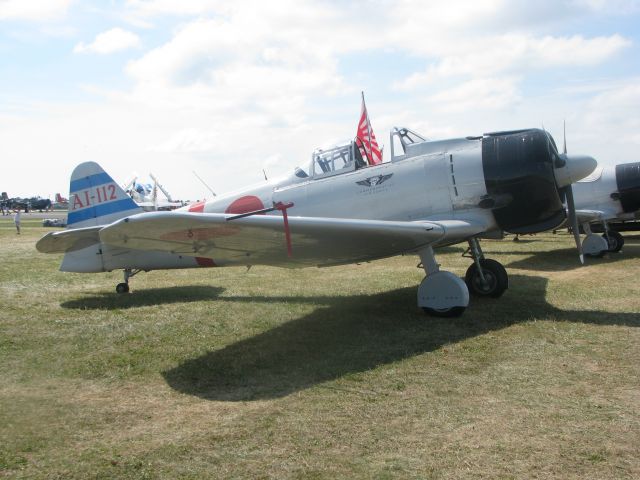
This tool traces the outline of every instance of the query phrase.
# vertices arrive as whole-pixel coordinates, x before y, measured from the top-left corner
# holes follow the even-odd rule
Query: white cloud
[[[227,120],[232,117],[251,118],[260,129],[270,125],[295,127],[303,121],[305,114],[305,99],[312,95],[332,95],[349,90],[338,70],[336,52],[342,50],[335,46],[346,42],[339,38],[325,39],[327,31],[317,31],[317,22],[328,21],[336,14],[333,10],[300,1],[295,9],[291,1],[271,7],[257,5],[255,10],[236,9],[231,17],[195,20],[180,26],[171,40],[127,65],[126,71],[136,82],[134,89],[125,96],[132,101],[172,108],[185,108],[207,111],[212,117],[219,116]],[[346,34],[339,27],[330,37]]]
[[[429,84],[440,79],[446,79],[460,75],[477,76],[486,76],[506,72],[523,73],[547,68],[583,66],[599,64],[632,44],[630,41],[617,34],[607,37],[585,38],[581,36],[559,37],[546,36],[541,38],[513,34],[472,40],[477,45],[461,55],[444,56],[436,63],[429,66],[426,71],[414,73],[396,84],[396,88],[408,90]]]
[[[443,90],[429,97],[428,101],[444,111],[455,112],[480,110],[498,110],[513,106],[522,99],[517,87],[518,77],[489,77],[473,79],[451,88]]]
[[[384,48],[431,62],[427,70],[413,74],[397,85],[408,90],[430,84],[430,95],[414,96],[415,107],[405,116],[416,125],[426,125],[430,135],[456,131],[448,123],[425,121],[433,114],[474,112],[480,124],[490,112],[498,128],[505,128],[500,112],[515,112],[524,101],[521,83],[529,74],[560,66],[593,65],[605,61],[630,44],[627,39],[615,34],[599,37],[541,35],[518,26],[535,17],[539,23],[555,22],[554,13],[565,19],[571,0],[558,4],[517,2],[516,9],[504,0],[466,3],[455,0],[442,4],[409,0],[391,3],[385,0],[370,4],[365,12],[359,6],[287,0],[273,4],[252,0],[234,3],[196,2],[183,5],[157,0],[128,2],[127,8],[141,19],[164,15],[186,15],[197,16],[177,26],[170,40],[129,63],[125,70],[134,81],[133,89],[113,95],[119,101],[159,110],[163,116],[181,115],[177,128],[148,147],[150,151],[231,159],[241,155],[244,164],[259,164],[266,155],[279,155],[286,150],[301,152],[301,139],[294,144],[287,140],[298,132],[313,132],[313,138],[303,139],[309,151],[326,139],[349,136],[335,123],[330,126],[315,118],[313,107],[332,97],[356,96],[361,86],[344,77],[341,59],[349,55],[380,51]],[[503,28],[496,34],[496,23],[513,26],[513,31]],[[396,117],[391,124],[406,121]],[[390,104],[390,117],[396,109]]]
[[[632,145],[637,153],[640,143],[640,119],[637,112],[640,111],[640,79],[635,79],[630,82],[614,85],[609,89],[598,94],[589,101],[585,121],[594,128],[607,129],[610,134],[601,137],[613,139],[612,143],[617,144],[615,148],[620,148],[620,142]],[[636,153],[636,158],[640,156]]]
[[[38,21],[45,21],[63,17],[73,0],[2,0],[0,3],[0,20],[15,20]]]
[[[220,2],[208,0],[190,0],[186,2],[182,1],[168,0],[126,0],[126,9],[138,16],[179,15],[177,16],[199,15],[219,9],[224,8],[224,2]]]
[[[114,28],[98,34],[93,42],[89,44],[82,42],[78,43],[74,48],[74,53],[90,53],[107,54],[132,48],[136,48],[140,46],[140,39],[136,34],[119,28]]]
[[[172,135],[168,140],[157,145],[149,148],[151,151],[164,152],[174,152],[197,153],[209,152],[213,150],[218,143],[222,140],[220,134],[213,132],[195,128],[189,128],[180,130]]]
[[[596,12],[612,15],[625,14],[640,11],[640,1],[636,0],[576,0],[576,4],[585,6]]]

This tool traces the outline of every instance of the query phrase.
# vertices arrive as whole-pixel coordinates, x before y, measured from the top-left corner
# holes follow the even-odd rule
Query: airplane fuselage
[[[194,212],[215,213],[243,213],[267,208],[278,202],[295,204],[288,212],[292,216],[346,218],[404,221],[416,221],[463,218],[467,220],[472,218],[486,225],[488,230],[500,230],[490,210],[478,206],[487,195],[483,172],[481,140],[458,139],[439,142],[429,142],[422,151],[410,157],[404,156],[394,161],[327,176],[299,178],[294,175],[285,179],[274,181],[215,198],[205,203],[188,206],[183,209]]]
[[[606,166],[599,169],[589,177],[578,182],[574,186],[574,193],[577,208],[602,212],[604,220],[609,220],[613,219],[624,220],[634,219],[640,207],[640,163],[627,163],[614,166]]]

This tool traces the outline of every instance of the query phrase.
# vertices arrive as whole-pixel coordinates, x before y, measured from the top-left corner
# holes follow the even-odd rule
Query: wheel
[[[582,242],[582,249],[585,256],[593,258],[602,258],[609,250],[609,245],[606,238],[602,236],[591,233],[586,236]]]
[[[128,283],[126,283],[122,282],[124,283],[119,283],[116,287],[116,292],[120,294],[129,292],[129,287]]]
[[[420,284],[417,294],[417,300],[418,306],[424,310],[427,314],[439,317],[454,317],[462,314],[469,303],[469,293],[468,288],[462,279],[450,272],[444,271],[437,271],[425,277]]]
[[[624,244],[624,238],[619,232],[609,230],[608,235],[603,233],[602,237],[607,241],[608,247],[608,252],[615,253],[620,251]]]
[[[486,283],[483,283],[475,262],[468,268],[465,277],[465,282],[471,294],[479,296],[486,296],[494,298],[500,297],[508,287],[508,276],[506,271],[500,263],[491,259],[484,259],[480,261]]]
[[[465,307],[457,306],[459,307],[453,307],[442,309],[436,309],[425,307],[423,307],[424,312],[431,316],[445,318],[449,318],[458,317],[462,315],[465,310]]]

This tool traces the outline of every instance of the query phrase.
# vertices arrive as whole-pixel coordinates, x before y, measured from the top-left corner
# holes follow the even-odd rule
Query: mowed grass
[[[263,267],[152,272],[132,278],[132,294],[118,297],[113,290],[122,273],[74,274],[58,272],[60,256],[38,254],[33,245],[47,230],[25,216],[20,237],[9,218],[0,219],[0,478],[625,478],[640,478],[640,284],[640,237],[628,237],[624,252],[580,266],[570,236],[546,234],[513,241],[483,241],[485,254],[502,262],[510,272],[510,288],[501,299],[474,299],[461,319],[436,319],[425,316],[416,306],[416,288],[422,277],[417,257],[406,256],[359,265],[321,269],[287,270]],[[459,246],[437,251],[441,266],[462,276],[470,263]]]

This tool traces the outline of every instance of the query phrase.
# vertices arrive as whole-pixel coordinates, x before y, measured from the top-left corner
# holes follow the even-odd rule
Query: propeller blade
[[[563,154],[565,155],[567,154],[566,135],[566,121],[563,120]]]
[[[568,215],[577,249],[578,249],[581,264],[584,264],[584,257],[581,243],[578,220],[576,215],[574,199],[573,193],[571,184],[564,188],[567,201]]]

